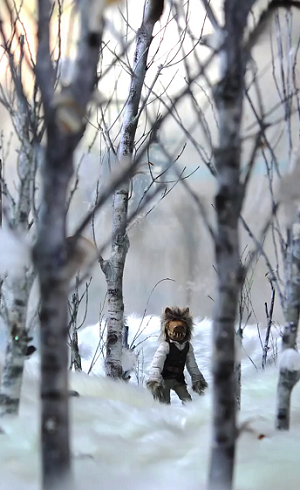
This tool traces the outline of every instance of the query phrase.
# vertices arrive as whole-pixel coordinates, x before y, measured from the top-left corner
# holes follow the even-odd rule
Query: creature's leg
[[[163,403],[170,404],[171,402],[170,392],[172,385],[171,387],[172,381],[170,380],[164,380],[164,390],[163,388],[164,394],[164,399]]]
[[[189,393],[185,384],[179,383],[172,388],[183,403],[187,402],[188,401],[192,401],[191,395]]]

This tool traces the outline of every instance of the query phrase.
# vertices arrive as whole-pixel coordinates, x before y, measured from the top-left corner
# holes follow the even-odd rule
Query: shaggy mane
[[[192,336],[193,330],[193,319],[188,308],[170,307],[166,307],[161,316],[161,332],[159,338],[160,341],[166,341],[167,338],[166,333],[166,328],[169,322],[174,320],[181,321],[186,325],[187,331],[185,341],[190,341]]]

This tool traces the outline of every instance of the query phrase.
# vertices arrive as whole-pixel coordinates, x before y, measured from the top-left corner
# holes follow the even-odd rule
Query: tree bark
[[[209,490],[228,490],[232,488],[235,454],[236,424],[236,395],[235,360],[235,325],[239,292],[243,280],[240,262],[238,224],[244,193],[240,178],[241,136],[241,123],[243,111],[244,81],[246,59],[243,50],[243,35],[247,20],[248,11],[244,7],[243,3],[232,0],[224,0],[226,38],[224,46],[220,53],[221,69],[220,80],[216,87],[214,95],[219,121],[219,144],[214,154],[218,188],[215,200],[217,227],[215,241],[215,252],[217,272],[217,293],[213,324],[213,357],[212,362],[213,384],[213,427],[209,483]]]
[[[80,13],[81,23],[74,77],[68,89],[68,98],[76,109],[78,118],[75,125],[63,126],[63,116],[70,108],[68,104],[58,106],[59,99],[54,95],[54,72],[50,50],[50,20],[52,13],[52,2],[48,0],[38,0],[38,47],[36,69],[37,82],[41,93],[45,118],[47,142],[44,161],[42,167],[42,196],[38,224],[37,242],[34,248],[34,259],[39,278],[41,303],[40,319],[41,365],[41,430],[42,452],[42,478],[44,490],[52,490],[58,488],[73,489],[72,480],[69,440],[68,381],[68,301],[69,283],[68,266],[74,252],[66,243],[66,219],[68,186],[73,173],[73,158],[74,152],[85,131],[82,119],[97,82],[97,69],[102,39],[103,22],[100,13],[96,20],[98,32],[89,31],[90,11],[83,5]],[[100,3],[99,7],[104,9],[104,3]],[[73,120],[69,113],[68,121]],[[71,244],[76,247],[75,241]]]
[[[265,308],[267,320],[267,326],[266,331],[265,340],[263,348],[262,361],[262,369],[266,369],[265,368],[267,364],[267,359],[269,348],[269,342],[271,331],[273,320],[273,315],[275,299],[275,288],[273,285],[272,281],[270,281],[270,284],[272,292],[271,299],[270,308],[268,311],[268,307],[266,302],[265,304]]]
[[[1,380],[0,397],[0,415],[14,415],[18,414],[20,401],[23,373],[28,344],[28,333],[26,327],[26,323],[27,307],[31,283],[28,278],[24,270],[24,277],[18,279],[18,281],[14,281],[6,288],[7,296],[12,295],[12,301],[7,304],[6,313],[7,333],[5,357]]]
[[[276,428],[279,430],[289,430],[290,422],[290,408],[291,394],[292,390],[300,378],[300,371],[292,370],[285,367],[280,369],[278,386],[277,393],[277,411]]]
[[[122,378],[122,333],[124,321],[123,282],[123,275],[125,262],[129,247],[129,241],[126,230],[127,222],[129,187],[129,180],[125,180],[116,190],[113,199],[113,234],[111,254],[110,259],[102,263],[102,269],[105,275],[107,283],[108,303],[107,326],[106,357],[105,363],[107,376],[117,378]],[[130,161],[133,155],[135,137],[138,120],[139,105],[147,67],[147,60],[149,48],[151,44],[154,25],[161,15],[164,4],[164,0],[145,0],[142,24],[137,33],[136,44],[133,66],[133,73],[130,86],[128,100],[124,110],[124,117],[121,131],[120,142],[117,154],[117,159],[119,163]]]
[[[7,335],[4,365],[1,378],[0,395],[0,416],[18,414],[21,393],[22,381],[28,343],[28,330],[26,326],[27,309],[30,292],[34,277],[34,271],[24,268],[23,275],[17,279],[10,280],[9,274],[4,280],[2,288],[3,312],[5,318]],[[13,118],[21,146],[19,154],[18,169],[19,179],[17,204],[16,208],[10,210],[10,225],[13,231],[23,236],[27,233],[28,229],[29,216],[32,208],[32,186],[34,185],[37,154],[30,143],[28,113],[19,100],[17,113]],[[28,263],[28,268],[32,267]]]
[[[37,239],[34,249],[33,257],[38,274],[40,287],[40,330],[41,376],[40,386],[41,404],[42,488],[48,490],[57,488],[65,484],[68,489],[71,473],[69,438],[68,386],[68,348],[67,344],[68,324],[67,300],[68,296],[68,283],[63,276],[63,270],[66,263],[66,207],[67,189],[73,170],[73,155],[74,147],[71,143],[71,136],[62,137],[56,123],[56,114],[53,107],[54,85],[54,74],[50,51],[50,26],[51,4],[48,0],[39,0],[38,23],[38,46],[36,70],[37,82],[41,92],[45,116],[47,142],[44,161],[42,165],[42,194],[37,233]]]
[[[78,334],[77,329],[78,328],[74,327],[71,336],[71,370],[74,365],[75,372],[76,371],[82,371],[81,355],[80,355],[78,343]]]
[[[285,308],[285,322],[286,322],[282,339],[282,351],[289,349],[296,349],[296,343],[297,339],[300,305],[300,224],[295,222],[288,236],[288,245],[285,260],[286,287]],[[277,408],[276,427],[280,430],[289,430],[290,418],[290,405],[291,391],[299,379],[300,374],[297,370],[289,369],[288,364],[280,368],[277,392]]]
[[[6,324],[7,340],[3,372],[2,370],[0,393],[0,415],[18,414],[24,366],[24,362],[26,358],[28,342],[28,332],[26,325],[27,308],[30,291],[34,278],[34,270],[27,270],[24,266],[23,275],[17,279],[10,279],[10,271],[7,271],[8,277],[3,280],[1,295],[4,316]],[[15,65],[14,57],[10,52],[10,73],[14,86],[14,97],[9,111],[20,145],[17,167],[19,180],[16,204],[8,203],[7,219],[12,230],[18,233],[23,237],[27,233],[30,213],[32,209],[34,196],[33,188],[35,184],[37,154],[32,135],[29,130],[32,110],[27,103],[22,84],[22,72],[24,57],[24,36],[19,37],[21,55],[18,66]],[[2,227],[2,184],[1,187],[1,215],[0,219]],[[2,171],[2,161],[1,164],[1,178],[3,178]],[[31,264],[26,265],[30,269]]]
[[[42,177],[43,187],[43,195],[38,226],[38,237],[35,249],[35,262],[39,276],[41,300],[40,318],[41,328],[40,338],[41,346],[41,382],[42,416],[41,427],[42,437],[43,489],[57,488],[68,476],[70,465],[69,431],[68,396],[68,347],[67,343],[68,329],[68,283],[65,279],[63,274],[66,261],[66,206],[67,190],[73,169],[73,161],[72,154],[63,154],[57,144],[57,139],[48,131],[48,142]]]
[[[236,400],[237,410],[241,410],[241,390],[242,380],[241,359],[241,353],[243,346],[243,331],[240,325],[236,333],[236,344],[238,347],[238,356],[236,356],[235,369],[236,392]]]

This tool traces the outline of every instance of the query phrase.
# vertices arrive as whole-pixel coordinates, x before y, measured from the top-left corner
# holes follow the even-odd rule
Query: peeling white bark
[[[107,334],[106,351],[106,372],[109,377],[122,378],[122,333],[124,322],[123,277],[125,262],[129,246],[129,241],[126,230],[127,222],[129,187],[129,180],[123,182],[121,186],[116,189],[113,200],[113,239],[110,259],[102,263],[102,269],[106,277],[108,292]],[[121,164],[125,161],[131,161],[133,153],[136,130],[138,122],[138,113],[142,89],[146,73],[148,52],[151,44],[154,25],[161,15],[164,4],[163,0],[145,0],[143,20],[140,28],[137,33],[136,47],[134,55],[133,70],[128,99],[124,112],[124,116],[117,156],[118,163]]]

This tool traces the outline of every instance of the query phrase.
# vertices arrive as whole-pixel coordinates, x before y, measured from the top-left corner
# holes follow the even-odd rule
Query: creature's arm
[[[204,390],[208,385],[203,375],[199,369],[195,358],[194,351],[192,344],[190,342],[189,350],[187,356],[186,366],[192,380],[192,389],[199,394],[203,394]]]
[[[162,372],[166,358],[169,352],[169,344],[166,342],[162,342],[156,352],[153,359],[148,379],[146,383],[147,388],[150,390],[154,398],[154,399],[158,400],[162,402],[164,401],[164,392],[163,383]]]
[[[161,374],[163,369],[166,358],[169,352],[169,344],[166,342],[162,342],[159,346],[154,356],[151,366],[148,379],[150,381],[156,381],[162,383],[163,379]]]

